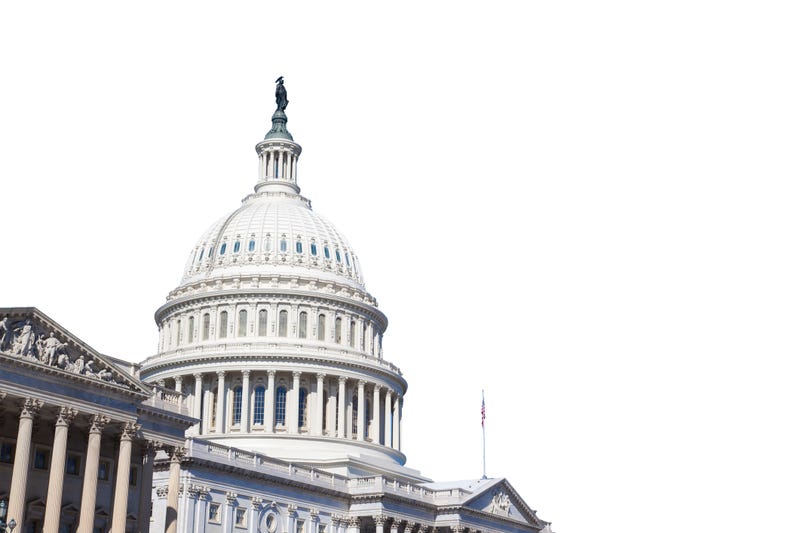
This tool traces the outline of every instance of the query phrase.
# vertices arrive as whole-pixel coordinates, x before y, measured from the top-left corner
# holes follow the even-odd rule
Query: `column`
[[[315,401],[316,406],[313,424],[313,435],[321,436],[323,432],[324,408],[325,410],[324,401],[324,386],[325,374],[319,373],[317,376],[317,381]]]
[[[278,164],[277,173],[276,177],[280,179],[285,179],[284,170],[284,154],[282,151],[277,153],[278,159]]]
[[[242,370],[242,397],[241,416],[240,429],[241,433],[250,433],[250,427],[250,370]]]
[[[44,403],[40,400],[27,397],[21,405],[15,455],[12,474],[11,487],[9,492],[10,498],[6,521],[16,520],[22,529],[24,522],[24,517],[28,476],[33,420]]]
[[[77,413],[74,409],[67,407],[61,407],[57,416],[52,450],[51,454],[50,471],[43,530],[43,533],[58,533],[60,522],[60,515],[62,503],[64,477],[66,460],[68,429]]]
[[[265,431],[269,433],[274,433],[275,389],[275,371],[271,369],[268,373],[268,383],[265,401]]]
[[[226,494],[226,508],[223,517],[223,521],[222,528],[225,533],[231,533],[233,529],[235,520],[234,512],[236,504],[238,500],[238,494],[234,492],[228,491]]]
[[[194,531],[195,523],[195,517],[198,495],[199,491],[197,485],[189,485],[184,487],[183,494],[183,501],[181,505],[182,527],[181,531],[192,533]]]
[[[203,385],[202,374],[196,373],[194,375],[195,383],[192,416],[195,418],[200,420],[195,426],[196,432],[199,436],[204,429],[202,422],[202,414],[201,409],[202,405]]]
[[[384,533],[384,525],[388,518],[386,515],[374,515],[373,518],[375,522],[376,528],[375,533]]]
[[[198,492],[195,516],[195,528],[194,532],[188,531],[184,533],[204,533],[207,521],[207,502],[210,491],[210,487],[198,487]]]
[[[357,440],[362,441],[364,440],[366,415],[365,410],[365,380],[358,380],[358,407],[357,436]]]
[[[183,377],[181,376],[175,376],[174,381],[175,379],[175,391],[179,393],[182,393],[182,389]]]
[[[392,524],[390,528],[390,533],[398,533],[399,527],[399,523],[397,519],[395,518],[392,523]]]
[[[149,533],[152,501],[153,470],[156,451],[159,445],[153,441],[148,441],[142,451],[142,472],[139,503],[139,512],[137,520],[137,524],[139,533]]]
[[[227,393],[225,379],[225,372],[222,371],[217,372],[218,379],[217,383],[216,412],[216,433],[220,434],[225,432],[225,411],[224,413],[225,405],[225,399]]]
[[[262,498],[256,496],[252,496],[251,499],[250,515],[248,518],[248,533],[257,533],[258,529],[258,519],[260,510],[263,502]]]
[[[96,414],[91,418],[85,462],[82,493],[80,504],[80,515],[77,533],[93,533],[94,525],[97,490],[99,456],[103,429],[110,420],[106,415]],[[148,493],[148,503],[150,498]]]
[[[345,438],[345,417],[346,413],[345,409],[346,403],[345,399],[346,389],[345,385],[347,377],[341,376],[339,378],[339,387],[337,399],[338,416],[337,417],[337,438]]]
[[[132,443],[133,438],[141,426],[132,422],[127,422],[123,428],[120,442],[118,458],[116,468],[116,477],[113,501],[112,520],[111,533],[125,533],[128,497]]]
[[[292,533],[295,531],[294,524],[295,524],[297,507],[295,504],[287,504],[287,511],[286,520],[287,518],[286,526],[286,530],[288,533]]]
[[[287,409],[287,415],[289,418],[287,425],[289,432],[295,434],[299,433],[299,398],[300,380],[301,372],[295,371],[293,374],[293,380],[289,405]]]
[[[392,437],[392,447],[397,450],[401,449],[400,448],[400,397],[398,394],[394,401],[393,420]]]
[[[392,392],[390,388],[387,388],[385,395],[383,429],[383,445],[391,448],[392,442],[391,424],[392,420]]]
[[[347,533],[360,533],[360,519],[357,517],[350,517],[348,520],[347,529]]]
[[[380,439],[380,385],[375,384],[373,388],[372,422],[370,426],[370,440],[374,443],[378,443]]]
[[[177,533],[178,519],[178,498],[180,475],[181,470],[180,465],[185,452],[184,448],[176,447],[171,454],[170,461],[167,502],[165,525],[165,533]],[[120,533],[125,533],[121,530]]]

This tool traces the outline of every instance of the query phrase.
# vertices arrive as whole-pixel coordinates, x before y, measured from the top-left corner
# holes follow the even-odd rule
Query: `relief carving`
[[[489,510],[489,512],[500,515],[507,516],[511,516],[511,504],[509,496],[505,493],[501,491],[497,491],[493,495]]]

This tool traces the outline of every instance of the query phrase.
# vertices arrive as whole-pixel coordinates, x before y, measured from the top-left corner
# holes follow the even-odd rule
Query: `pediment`
[[[539,519],[536,515],[536,511],[529,507],[510,484],[503,477],[485,484],[464,502],[463,506],[469,509],[483,513],[497,516],[502,518],[525,523],[538,529],[546,527],[547,523]]]
[[[54,373],[83,381],[89,386],[112,386],[146,394],[150,393],[149,389],[137,379],[119,368],[113,359],[98,352],[36,308],[0,308],[0,353],[24,362],[45,367]]]

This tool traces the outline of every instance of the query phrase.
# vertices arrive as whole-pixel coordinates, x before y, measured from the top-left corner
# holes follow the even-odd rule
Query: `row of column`
[[[347,377],[338,376],[338,393],[329,395],[328,406],[324,405],[324,396],[326,373],[317,373],[315,389],[310,390],[305,404],[309,416],[308,433],[315,436],[327,435],[379,443],[382,436],[384,445],[400,450],[401,442],[402,397],[390,389],[377,384],[371,385],[371,421],[368,432],[364,430],[367,426],[366,399],[368,394],[366,380],[358,380],[356,389],[357,430],[353,432],[352,419],[348,414]],[[233,426],[233,409],[228,376],[241,375],[242,400],[239,427],[239,434],[252,432],[253,411],[256,406],[250,378],[251,370],[219,371],[215,374],[194,373],[194,390],[191,396],[193,416],[201,420],[198,434],[228,433]],[[302,372],[292,372],[292,384],[287,389],[285,420],[287,433],[300,433],[299,421],[300,409],[300,383]],[[267,381],[264,400],[264,432],[271,433],[275,431],[276,371],[270,370],[267,374]],[[184,376],[175,376],[175,390],[182,393]],[[212,401],[216,403],[215,408],[214,432],[211,431]],[[323,427],[325,409],[329,409],[328,428]],[[212,399],[214,380],[217,387],[216,396]],[[380,412],[383,399],[384,413]],[[335,429],[332,419],[336,419]]]
[[[29,468],[34,420],[43,405],[43,401],[27,397],[22,403],[13,466],[7,520],[15,519],[22,527],[24,524]],[[58,409],[51,452],[50,469],[42,533],[59,533],[69,428],[79,412],[72,408],[64,406]],[[111,420],[105,414],[93,414],[90,418],[77,533],[93,533],[101,443],[104,428]],[[132,422],[126,422],[122,427],[119,444],[113,501],[111,533],[125,533],[131,461],[133,442],[140,426]],[[146,533],[149,529],[151,493],[155,448],[148,444],[143,457],[143,469],[138,520],[139,532]],[[180,465],[174,477],[177,483]],[[169,476],[172,483],[173,471]],[[177,510],[177,499],[174,503]]]
[[[279,150],[270,150],[262,153],[259,158],[259,173],[261,180],[280,180],[296,182],[297,176],[296,172],[298,155],[293,154],[289,151]]]

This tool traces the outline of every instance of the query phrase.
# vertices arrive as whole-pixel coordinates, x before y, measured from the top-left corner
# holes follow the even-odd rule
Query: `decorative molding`
[[[156,487],[156,493],[159,498],[166,498],[168,495],[169,490],[167,485],[162,486]]]
[[[508,494],[501,490],[498,490],[494,492],[490,505],[489,512],[491,513],[503,516],[511,516],[511,502]]]
[[[376,524],[381,526],[387,522],[387,521],[391,518],[386,515],[380,514],[376,515],[373,515],[373,518]]]
[[[56,426],[69,426],[74,420],[78,413],[76,409],[66,406],[62,406],[59,410],[57,415],[56,422],[55,421]]]
[[[110,421],[109,417],[101,413],[97,413],[90,417],[90,426],[89,433],[101,433],[105,427]]]
[[[238,498],[238,494],[234,492],[230,491],[227,491],[225,495],[227,502],[229,505],[233,505],[237,502]]]
[[[41,408],[44,404],[44,402],[38,399],[28,397],[20,402],[20,418],[25,417],[34,418],[39,412]]]
[[[122,428],[122,433],[119,437],[123,440],[133,440],[136,435],[141,429],[141,425],[134,422],[126,422]]]
[[[263,504],[263,500],[262,498],[257,496],[250,497],[251,507],[254,509],[259,511]]]

